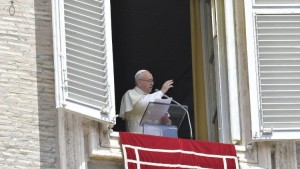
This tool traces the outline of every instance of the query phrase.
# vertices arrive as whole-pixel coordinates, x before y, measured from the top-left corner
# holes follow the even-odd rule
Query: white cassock
[[[126,120],[126,127],[127,131],[132,132],[139,133],[143,133],[143,128],[139,123],[149,102],[153,102],[156,100],[154,99],[159,99],[163,97],[163,93],[160,91],[155,92],[151,94],[146,93],[136,86],[136,87],[132,89],[127,91],[123,96],[121,102],[120,111],[119,115],[122,119]]]

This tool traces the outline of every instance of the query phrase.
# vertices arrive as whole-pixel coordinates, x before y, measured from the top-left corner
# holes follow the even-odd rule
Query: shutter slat
[[[300,59],[300,52],[299,54],[295,53],[288,53],[290,54],[286,53],[283,54],[279,53],[274,53],[268,54],[264,53],[260,53],[260,60],[271,59],[275,60],[279,59],[283,60],[285,59],[290,60],[288,59],[293,60]]]
[[[288,46],[290,47],[282,46],[279,46],[275,47],[259,47],[259,52],[282,52],[289,51],[285,53],[288,53],[298,52],[300,51],[300,47],[298,46]]]
[[[294,39],[299,40],[300,38],[300,34],[297,33],[293,34],[290,32],[289,33],[286,29],[286,33],[276,34],[266,34],[260,35],[260,39],[267,40],[285,40],[290,41],[288,40]]]
[[[296,71],[300,71],[300,67],[298,66],[291,66],[279,65],[277,66],[260,66],[260,71],[264,71],[264,72],[269,71],[273,71],[277,70],[275,71],[287,72]]]
[[[96,62],[99,63],[104,64],[106,60],[105,61],[105,56],[104,54],[100,56],[95,56],[88,53],[86,53],[82,51],[76,50],[68,50],[67,48],[67,52],[70,59],[70,57],[75,57],[87,60],[92,62]]]
[[[282,78],[280,79],[287,78],[298,78],[299,76],[300,71],[284,71],[286,72],[278,71],[261,71],[261,78]]]
[[[273,131],[285,131],[290,132],[294,130],[300,130],[298,123],[300,122],[296,122],[294,123],[265,123],[264,128],[272,128]]]
[[[104,27],[96,27],[99,29],[93,30],[80,25],[79,25],[72,23],[77,21],[72,21],[74,22],[67,22],[66,25],[66,31],[67,35],[71,36],[74,35],[73,32],[78,34],[78,35],[87,37],[88,38],[95,39],[99,39],[103,41],[104,40],[104,36],[103,31],[104,31]]]
[[[102,83],[101,84],[101,80],[96,80],[96,81],[86,77],[87,76],[78,76],[78,74],[69,74],[70,80],[68,81],[81,83],[86,85],[95,87],[99,86],[99,88],[102,87],[106,87],[104,88],[108,87],[106,85],[106,79],[102,79]]]
[[[276,96],[270,97],[272,96],[266,96],[262,98],[262,102],[264,102],[266,104],[270,103],[273,104],[300,104],[300,100],[299,97],[293,96],[288,96],[284,95],[286,96],[280,96],[274,97]]]
[[[262,103],[262,107],[261,105],[262,109],[262,110],[264,114],[264,110],[267,109],[300,109],[300,104],[298,103],[271,103],[273,104],[269,103]]]
[[[74,50],[91,55],[95,57],[99,56],[100,57],[104,55],[105,53],[105,49],[104,47],[99,45],[98,48],[92,48],[95,46],[86,46],[79,44],[75,44],[70,41],[68,41],[67,44],[67,50]]]
[[[81,32],[75,31],[77,30],[73,30],[69,29],[71,30],[66,30],[67,34],[69,38],[73,38],[74,43],[76,43],[76,41],[83,41],[89,44],[99,45],[104,46],[103,42],[104,40],[104,35],[101,34],[100,38],[98,33],[97,36],[95,36],[89,35],[92,33],[86,34],[85,34]]]
[[[81,104],[85,106],[90,107],[92,108],[97,107],[101,108],[106,106],[106,103],[104,102],[99,102],[98,100],[94,100],[88,97],[86,97],[79,95],[76,93],[69,92],[69,96],[66,100],[77,103],[77,104]]]
[[[300,4],[299,0],[283,0],[285,1],[281,0],[255,0],[255,4],[260,5],[300,5]]]
[[[289,40],[291,41],[281,40],[274,41],[268,40],[262,40],[259,42],[259,46],[262,47],[291,47],[300,46],[300,40]]]
[[[300,87],[300,83],[299,85],[295,84],[263,84],[260,86],[261,88],[262,93],[263,91],[276,90],[284,90],[282,89],[289,90],[298,90]]]
[[[67,64],[70,69],[73,69],[78,70],[84,72],[89,72],[90,74],[94,74],[96,76],[100,76],[102,77],[106,75],[105,72],[105,68],[104,66],[99,64],[97,65],[98,64],[93,64],[89,63],[88,65],[84,65],[80,63],[76,62],[74,62],[70,60]]]
[[[300,123],[300,115],[291,117],[287,116],[265,116],[264,121],[266,123],[284,123],[282,122],[284,118],[284,121],[287,121],[287,123]]]
[[[105,95],[101,95],[97,93],[92,93],[93,90],[88,90],[90,91],[83,90],[83,89],[80,85],[79,87],[81,88],[76,88],[72,86],[72,87],[69,88],[69,93],[72,93],[81,97],[90,98],[88,99],[94,100],[98,102],[101,102],[106,103],[107,99],[107,96]],[[83,101],[85,100],[80,100]]]
[[[71,81],[70,83],[72,83],[72,87],[79,89],[83,89],[81,90],[92,93],[98,95],[103,96],[107,95],[107,91],[101,90],[103,89],[98,86],[92,86],[85,84],[83,84],[79,82],[75,82]],[[101,100],[104,102],[104,101],[102,98]]]
[[[262,59],[261,61],[260,59],[260,65],[263,66],[269,66],[267,65],[274,66],[279,66],[283,65],[288,66],[299,66],[300,64],[300,60],[291,60],[287,59],[283,60],[275,60],[277,59],[270,60],[272,59],[266,60]]]
[[[88,38],[81,36],[80,38],[79,36],[75,37],[76,36],[69,36],[68,34],[68,38],[71,43],[75,45],[80,46],[87,48],[94,49],[100,48],[100,49],[105,47],[105,45],[101,45],[102,42],[103,44],[103,40],[99,39],[92,38],[90,37],[86,37]],[[93,40],[94,39],[96,40]]]
[[[287,109],[289,110],[283,109],[267,109],[269,110],[265,110],[265,114],[263,115],[268,116],[296,116],[300,115],[300,109]]]
[[[299,91],[291,90],[269,90],[261,92],[263,93],[264,98],[279,96],[284,96],[295,97],[299,97],[300,99],[300,89]]]

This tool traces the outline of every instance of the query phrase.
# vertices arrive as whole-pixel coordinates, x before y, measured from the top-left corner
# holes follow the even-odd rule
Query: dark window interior
[[[165,80],[174,79],[174,88],[170,89],[167,94],[181,104],[188,106],[192,124],[193,126],[193,97],[192,74],[191,42],[189,0],[111,0],[113,49],[114,63],[116,109],[117,113],[119,112],[120,102],[123,94],[129,89],[134,88],[134,74],[141,69],[146,69],[151,72],[155,80],[154,89],[160,89]],[[185,118],[179,131],[179,138],[189,138],[189,127],[187,118]],[[125,122],[121,119],[117,117],[117,123],[113,130],[117,131],[125,131]]]

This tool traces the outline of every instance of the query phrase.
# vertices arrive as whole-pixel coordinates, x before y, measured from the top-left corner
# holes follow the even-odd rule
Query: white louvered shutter
[[[57,28],[58,39],[57,46],[61,49],[57,51],[56,68],[58,72],[56,75],[57,93],[57,106],[81,114],[99,121],[111,122],[115,116],[114,89],[111,39],[110,12],[110,3],[105,0],[63,0],[65,1],[56,2],[57,10],[59,13],[59,20]]]
[[[252,139],[300,139],[300,0],[284,0],[286,1],[274,0],[245,0],[246,22],[249,80],[251,109],[252,131]]]

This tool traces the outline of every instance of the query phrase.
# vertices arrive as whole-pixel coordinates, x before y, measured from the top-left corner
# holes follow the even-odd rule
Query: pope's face
[[[149,93],[152,91],[154,83],[153,81],[153,77],[151,73],[147,71],[143,73],[142,73],[138,79],[137,81],[138,87],[144,91],[144,92]]]

